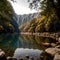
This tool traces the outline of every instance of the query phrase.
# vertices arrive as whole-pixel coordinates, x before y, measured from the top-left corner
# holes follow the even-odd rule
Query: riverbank
[[[16,48],[18,48],[18,46],[22,47],[21,46],[25,48],[33,48],[33,49],[39,49],[39,50],[43,50],[44,52],[46,52],[46,53],[50,54],[52,56],[51,53],[47,53],[50,52],[51,50],[56,51],[57,51],[49,48],[54,48],[55,50],[56,46],[59,46],[60,45],[60,43],[59,43],[60,42],[54,39],[49,38],[49,37],[47,38],[45,36],[43,37],[43,35],[44,33],[40,33],[40,36],[39,33],[38,34],[37,33],[34,33],[34,36],[32,32],[30,35],[28,34],[27,33],[25,34],[24,32],[22,35],[19,35],[19,37],[14,34],[13,35],[7,35],[7,38],[5,37],[6,36],[6,34],[4,36],[2,36],[3,38],[0,38],[1,39],[0,46],[1,49],[3,49],[4,52],[6,53],[6,58],[8,57],[8,58],[13,58],[11,56],[13,56],[14,53]],[[42,60],[44,60],[45,57],[42,57],[43,59]],[[1,44],[3,41],[4,43],[2,45]],[[46,60],[50,60],[46,58]],[[50,34],[53,34],[53,33],[50,33]],[[16,43],[16,42],[19,42],[19,43]],[[14,46],[14,47],[11,47],[11,46]],[[11,50],[10,50],[10,47],[11,47]],[[46,33],[47,35],[49,34]],[[6,42],[4,42],[6,40]],[[49,49],[48,51],[47,49]],[[54,55],[55,57],[56,55]],[[46,56],[47,54],[45,55]],[[19,40],[18,39],[19,38]],[[3,39],[5,39],[3,40]],[[21,44],[19,45],[19,44]],[[1,47],[1,46],[3,46]],[[8,51],[10,51],[8,52]],[[15,36],[14,35],[15,35]],[[59,37],[59,36],[58,36]],[[5,37],[5,38],[4,37]],[[9,38],[10,38],[10,39]],[[12,39],[13,38],[13,39]],[[16,40],[15,39],[16,39]],[[14,41],[14,42],[13,41]],[[12,42],[13,42],[13,43]],[[7,44],[7,45],[6,44]],[[15,48],[15,49],[14,48]],[[14,50],[13,49],[14,49]],[[43,54],[44,55],[44,54]],[[49,56],[48,56],[49,57]],[[1,59],[0,59],[1,60]],[[52,60],[52,59],[51,60]]]
[[[32,33],[24,32],[26,33],[22,33],[20,34],[27,35],[34,35],[42,37],[46,37],[54,39],[58,42],[54,43],[50,43],[52,44],[45,42],[47,43],[43,43],[44,46],[51,46],[49,47],[44,51],[54,57],[53,60],[60,60],[60,33],[59,32],[55,33],[44,32],[42,33]]]
[[[0,60],[16,60],[18,59],[8,56],[6,56],[6,54],[1,48],[0,50]]]
[[[34,35],[43,37],[47,37],[57,40],[57,41],[60,40],[60,32],[54,33],[45,32],[41,33],[32,33],[26,32],[22,32],[19,34],[28,35]]]

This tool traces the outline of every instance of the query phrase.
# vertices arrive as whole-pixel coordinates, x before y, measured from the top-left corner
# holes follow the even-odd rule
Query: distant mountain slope
[[[18,16],[17,20],[18,18],[17,22],[20,26],[21,25],[33,19],[34,18],[35,18],[40,14],[38,13],[32,13],[30,14],[18,15],[17,18]]]
[[[18,32],[19,28],[18,30],[18,24],[16,22],[16,20],[14,20],[17,18],[13,15],[15,15],[15,14],[11,5],[7,0],[0,0],[0,33],[9,33]],[[15,17],[15,19],[13,18],[14,17]]]

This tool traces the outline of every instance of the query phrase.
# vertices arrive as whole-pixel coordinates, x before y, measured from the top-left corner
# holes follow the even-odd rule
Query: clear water
[[[42,45],[42,42],[48,42],[51,43],[51,42],[54,42],[55,43],[55,40],[52,39],[50,38],[43,38],[44,37],[32,36],[32,35],[19,35],[19,34],[0,34],[0,48],[5,51],[6,54],[6,56],[12,56],[12,57],[16,57],[17,58],[18,57],[19,58],[21,54],[23,56],[25,54],[25,55],[31,55],[31,54],[36,56],[37,55],[38,58],[38,55],[43,57],[43,59],[40,59],[40,60],[47,60],[48,59],[48,60],[50,59],[51,60],[52,60],[50,57],[49,58],[47,58],[47,54],[43,54],[42,51],[44,51],[47,48],[48,48]],[[20,53],[25,51],[25,53]],[[26,53],[26,51],[30,51]],[[23,49],[21,50],[21,49]],[[38,53],[39,52],[39,54]],[[35,51],[35,52],[34,52]],[[23,55],[22,54],[23,54]],[[49,56],[49,55],[48,56]]]

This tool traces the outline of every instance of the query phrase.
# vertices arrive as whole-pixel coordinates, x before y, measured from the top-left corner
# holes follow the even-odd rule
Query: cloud
[[[28,2],[25,0],[17,0],[17,3],[14,3],[10,1],[13,7],[15,12],[19,15],[22,14],[20,15],[32,13],[38,12],[37,11],[33,9],[32,11],[28,6]]]

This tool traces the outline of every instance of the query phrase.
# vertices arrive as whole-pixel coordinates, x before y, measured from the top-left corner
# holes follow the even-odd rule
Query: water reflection
[[[48,42],[49,43],[54,42],[55,44],[56,41],[50,38],[47,38],[43,37],[45,38],[36,36],[29,35],[25,35],[13,34],[1,34],[0,37],[0,48],[4,50],[5,51],[7,56],[13,56],[15,51],[19,48],[22,48],[27,49],[25,48],[32,49],[37,49],[45,51],[44,50],[48,47],[43,46],[42,43],[44,42]]]
[[[6,55],[12,56],[14,52],[14,51],[18,46],[19,38],[18,34],[1,34],[0,37],[0,48],[6,52],[8,54]]]
[[[42,51],[38,49],[34,49],[22,48],[17,48],[15,51],[15,52],[13,57],[19,59],[26,59],[26,55],[27,57],[28,55],[29,59],[34,58],[34,60],[40,59],[40,55],[42,52]]]

